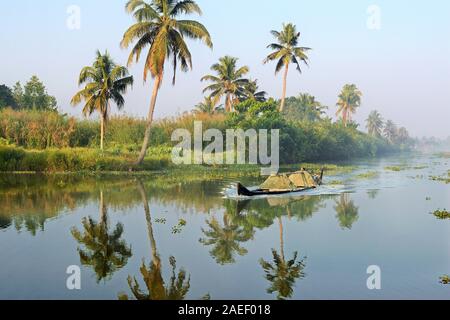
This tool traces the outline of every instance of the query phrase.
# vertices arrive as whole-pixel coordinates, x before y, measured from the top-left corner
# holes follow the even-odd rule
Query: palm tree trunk
[[[349,107],[346,103],[342,111],[343,123],[345,127],[347,127],[349,111]]]
[[[232,95],[228,94],[226,96],[226,103],[225,101],[226,107],[226,112],[230,113],[232,110],[231,100],[231,96]]]
[[[283,78],[283,87],[281,103],[280,108],[280,112],[283,112],[284,110],[286,96],[287,86],[287,79],[289,68],[289,64],[286,64],[285,66],[285,70]]]
[[[159,76],[156,76],[150,105],[149,112],[147,120],[145,134],[143,143],[141,151],[139,156],[138,159],[135,164],[138,165],[142,164],[146,155],[149,146],[150,140],[151,131],[153,120],[155,107],[159,90],[161,83],[162,79],[162,75],[157,75]]]
[[[148,234],[150,241],[152,256],[153,263],[157,264],[159,261],[159,257],[157,252],[156,241],[154,237],[153,229],[152,225],[151,214],[147,196],[143,183],[139,180],[137,182],[138,189],[141,196],[142,202],[143,202],[146,219],[147,224]]]
[[[100,117],[100,119],[101,125],[100,123],[101,129],[100,146],[101,151],[105,150],[104,149],[104,141],[105,125],[105,121],[103,113]]]
[[[281,217],[278,217],[279,222],[280,236],[280,250],[281,256],[283,263],[285,260],[284,247],[283,226]]]

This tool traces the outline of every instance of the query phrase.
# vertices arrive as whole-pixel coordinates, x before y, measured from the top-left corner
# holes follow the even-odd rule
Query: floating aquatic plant
[[[361,179],[370,179],[375,178],[379,176],[379,173],[375,171],[371,171],[367,172],[357,175],[356,178]]]
[[[450,283],[450,277],[447,275],[440,277],[440,283],[445,284],[446,284],[446,285]]]
[[[431,214],[433,214],[433,215],[439,219],[443,220],[448,219],[450,219],[450,212],[449,212],[446,210],[437,210]]]

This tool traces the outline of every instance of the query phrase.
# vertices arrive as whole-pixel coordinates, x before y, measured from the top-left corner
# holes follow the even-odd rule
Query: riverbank
[[[133,165],[140,150],[145,130],[145,120],[128,117],[113,117],[107,122],[106,143],[104,152],[99,150],[99,123],[95,121],[81,120],[54,112],[40,111],[15,111],[10,109],[0,110],[0,171],[7,172],[13,171],[52,172],[73,172],[88,171],[93,172],[114,171],[127,172],[131,169],[137,171],[154,171],[172,168],[171,155],[173,148],[180,141],[172,141],[172,133],[177,129],[185,129],[194,137],[194,123],[201,122],[203,130],[217,129],[225,136],[228,129],[237,130],[244,130],[276,129],[280,130],[279,152],[281,164],[294,164],[302,162],[317,162],[347,160],[368,157],[377,157],[411,149],[409,145],[398,143],[392,143],[381,137],[374,137],[358,130],[356,124],[346,127],[339,123],[333,123],[328,118],[315,121],[293,120],[277,111],[274,101],[252,105],[250,112],[243,110],[239,113],[227,114],[207,114],[191,113],[156,121],[153,127],[150,142],[151,147],[143,164],[138,166]],[[262,110],[255,115],[253,109]],[[204,148],[209,143],[204,141]]]

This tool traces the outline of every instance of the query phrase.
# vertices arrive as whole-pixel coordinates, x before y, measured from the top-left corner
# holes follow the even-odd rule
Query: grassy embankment
[[[341,125],[325,121],[313,123],[303,122],[293,123],[272,114],[257,120],[262,123],[249,123],[247,118],[229,120],[231,116],[222,115],[190,114],[158,121],[153,128],[151,139],[152,146],[143,164],[139,166],[132,165],[140,149],[145,127],[145,120],[126,117],[115,117],[108,121],[106,135],[106,148],[102,153],[99,149],[99,123],[95,121],[79,120],[52,112],[22,111],[18,112],[7,109],[0,111],[0,171],[5,172],[129,172],[130,168],[136,171],[151,171],[167,169],[177,170],[171,160],[171,152],[175,143],[171,141],[172,132],[176,129],[183,128],[193,132],[194,121],[202,121],[203,129],[215,128],[224,132],[228,128],[245,128],[250,125],[256,128],[281,128],[280,151],[280,159],[283,164],[293,164],[303,162],[318,162],[374,156],[398,150],[381,139],[373,138],[353,128],[345,128]],[[241,165],[239,166],[213,166],[222,171],[242,171],[252,174],[259,172],[257,166]],[[211,166],[182,166],[181,170],[210,171]]]

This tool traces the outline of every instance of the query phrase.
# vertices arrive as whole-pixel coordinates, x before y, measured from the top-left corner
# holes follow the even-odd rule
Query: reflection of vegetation
[[[446,210],[437,210],[433,212],[433,215],[437,218],[442,220],[449,219],[450,219],[450,212],[449,212]]]
[[[213,245],[213,249],[209,252],[216,260],[216,262],[222,265],[235,263],[235,253],[241,256],[247,254],[247,250],[239,245],[253,238],[254,231],[243,228],[238,225],[231,222],[226,212],[223,218],[223,226],[221,226],[217,219],[213,218],[209,221],[205,222],[209,225],[209,230],[202,230],[206,238],[200,240],[200,242],[206,246],[210,246]]]
[[[375,190],[370,190],[367,192],[367,196],[368,195],[370,199],[376,199],[377,195],[378,197],[379,191],[380,190],[373,189]]]
[[[278,218],[279,223],[280,237],[280,254],[274,249],[272,249],[273,260],[273,264],[261,259],[260,263],[265,273],[265,277],[272,285],[266,290],[270,294],[277,292],[277,298],[281,300],[292,297],[293,293],[293,288],[297,280],[306,277],[303,271],[305,267],[305,258],[300,261],[296,261],[299,253],[295,252],[291,260],[286,261],[284,251],[283,226],[281,217]]]
[[[170,283],[166,288],[165,282],[162,276],[162,268],[160,259],[158,258],[150,263],[148,267],[143,263],[140,270],[146,286],[146,292],[142,291],[136,278],[128,277],[128,283],[134,297],[138,300],[184,300],[190,289],[190,278],[187,278],[186,272],[182,269],[176,274],[176,261],[174,257],[170,257],[169,261],[172,268]],[[120,294],[118,299],[127,300],[130,298],[125,294]]]
[[[256,199],[249,201],[241,201],[225,200],[225,208],[232,218],[236,223],[243,226],[247,229],[253,230],[254,228],[261,229],[267,228],[271,226],[276,218],[282,216],[286,215],[290,218],[295,218],[299,221],[304,221],[308,219],[323,206],[322,203],[329,197],[323,196],[302,196],[304,197],[292,198],[278,198]]]
[[[186,272],[182,269],[176,274],[176,260],[173,256],[169,259],[172,269],[172,273],[169,286],[166,285],[162,275],[162,265],[160,257],[157,251],[156,242],[154,235],[149,204],[145,188],[142,182],[138,180],[138,188],[144,208],[147,224],[148,234],[150,242],[152,255],[152,261],[147,268],[143,261],[140,271],[146,287],[146,293],[142,290],[136,278],[128,276],[128,284],[135,299],[140,300],[184,300],[190,288],[190,277],[187,277]],[[129,296],[123,293],[118,295],[120,300],[128,300]]]
[[[115,230],[110,233],[108,224],[107,209],[103,201],[103,196],[101,193],[100,210],[101,217],[99,223],[95,222],[91,217],[83,219],[83,223],[84,233],[82,233],[75,228],[72,228],[72,234],[77,241],[85,246],[86,250],[78,249],[81,263],[86,266],[91,266],[96,273],[98,282],[111,276],[116,271],[122,268],[127,264],[128,260],[132,255],[131,248],[127,246],[126,242],[121,239],[123,232],[123,227],[121,223],[117,224]]]
[[[340,223],[340,226],[344,229],[351,229],[353,225],[359,218],[358,213],[358,207],[356,207],[354,203],[350,198],[349,194],[342,194],[339,201],[336,201],[336,205],[334,208],[337,213],[337,217]]]
[[[0,229],[6,229],[10,226],[12,222],[11,219],[0,217]]]

